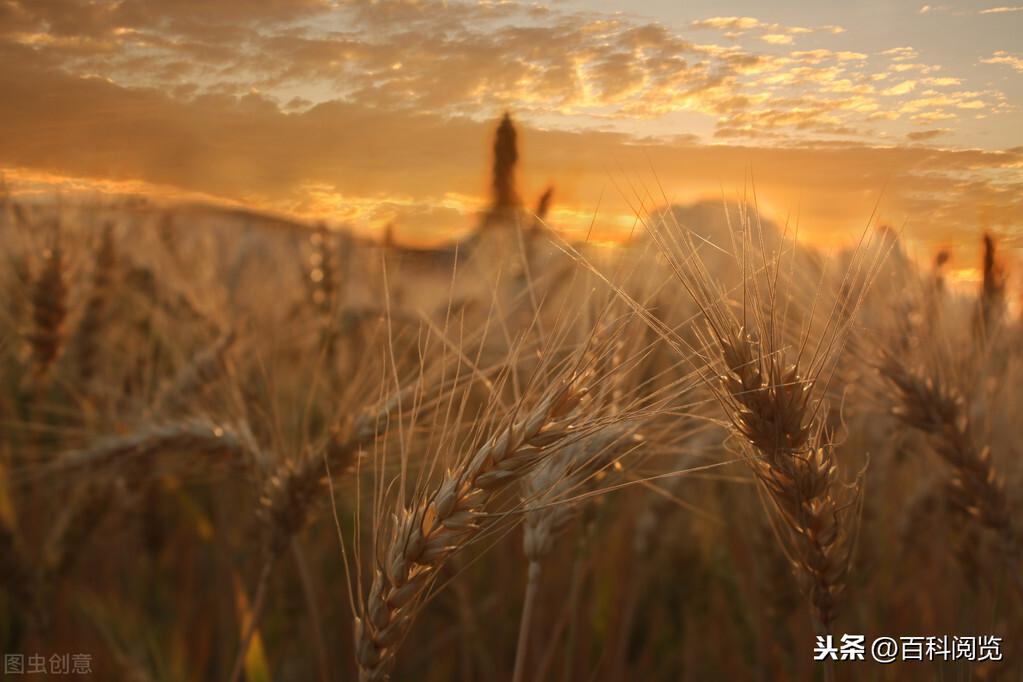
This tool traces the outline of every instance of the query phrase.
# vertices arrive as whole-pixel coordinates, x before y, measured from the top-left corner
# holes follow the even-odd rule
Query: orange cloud
[[[819,32],[835,34],[842,33],[845,29],[840,26],[832,25],[812,28],[796,26],[789,26],[781,24],[761,21],[752,17],[743,17],[729,16],[727,17],[714,17],[691,22],[690,26],[697,29],[711,29],[724,31],[726,36],[734,38],[740,36],[749,31],[758,31],[770,35],[788,37],[791,43],[791,35]]]
[[[1004,51],[997,51],[989,58],[981,60],[982,63],[989,64],[1004,64],[1009,66],[1016,71],[1023,73],[1023,58],[1012,55]]]
[[[923,64],[912,46],[894,48],[878,54],[821,48],[787,51],[797,37],[815,34],[824,37],[844,30],[837,26],[789,26],[748,17],[714,17],[693,22],[691,28],[722,31],[735,39],[750,34],[752,45],[695,42],[662,23],[614,15],[514,3],[359,1],[336,3],[323,0],[231,0],[215,3],[186,0],[152,3],[134,0],[95,4],[84,0],[10,0],[0,21],[0,46],[6,59],[104,78],[128,88],[160,88],[180,99],[257,94],[297,113],[325,101],[340,99],[391,109],[404,108],[473,116],[502,107],[596,125],[609,121],[660,120],[683,111],[698,115],[723,138],[804,139],[811,136],[875,138],[889,134],[874,115],[880,108],[892,112],[884,121],[905,126],[892,132],[897,140],[920,111],[883,100],[872,84],[892,73],[913,72],[913,76],[885,87],[884,97],[909,98],[910,83],[937,70],[939,65]],[[999,114],[1000,93],[989,89],[972,98]]]

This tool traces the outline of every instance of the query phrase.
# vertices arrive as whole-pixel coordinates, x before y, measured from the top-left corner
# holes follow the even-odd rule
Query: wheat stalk
[[[761,253],[762,266],[750,271],[756,249],[751,238],[750,216],[743,217],[741,262],[738,254],[736,265],[741,266],[742,324],[730,308],[718,278],[706,268],[691,232],[674,233],[665,225],[655,225],[651,232],[675,273],[709,327],[711,340],[702,346],[717,349],[717,359],[707,358],[708,367],[724,366],[720,376],[707,378],[725,408],[735,432],[741,437],[746,460],[781,521],[779,537],[799,575],[818,626],[826,633],[830,630],[851,560],[855,521],[854,511],[861,485],[846,486],[840,481],[834,448],[824,439],[823,402],[812,397],[816,380],[841,343],[841,337],[872,279],[872,268],[860,262],[846,274],[841,293],[803,375],[799,367],[810,331],[806,331],[796,361],[788,365],[780,342],[788,320],[788,306],[778,301],[782,257]],[[747,316],[753,317],[752,329],[746,326]]]
[[[32,615],[37,615],[36,596],[37,592],[34,574],[23,545],[19,540],[15,531],[4,518],[0,518],[0,584],[13,599],[16,606],[27,609]]]
[[[63,253],[58,240],[51,247],[45,251],[42,269],[33,289],[32,296],[32,310],[33,326],[28,338],[32,350],[34,375],[37,381],[42,380],[54,363],[60,354],[64,339],[64,325],[67,313],[67,287],[65,281],[65,267]]]
[[[518,682],[523,679],[532,615],[539,589],[543,562],[553,549],[556,537],[566,529],[578,513],[579,501],[572,498],[616,461],[625,445],[623,437],[635,428],[631,423],[610,424],[565,447],[557,457],[548,458],[523,479],[523,502],[527,507],[523,530],[523,550],[528,563],[527,585],[520,620],[518,643],[512,680]]]
[[[220,324],[200,308],[193,298],[183,291],[172,288],[164,281],[160,280],[152,269],[125,259],[125,281],[155,308],[162,310],[169,317],[176,320],[183,318],[200,325],[206,330],[219,334],[221,330]]]
[[[63,453],[51,466],[65,475],[73,470],[87,470],[94,478],[81,487],[62,509],[51,529],[45,544],[40,574],[46,582],[52,582],[68,570],[81,547],[100,524],[113,499],[114,488],[99,470],[117,465],[128,468],[138,459],[147,460],[145,471],[153,464],[150,460],[164,454],[181,453],[210,455],[223,453],[233,459],[243,461],[259,458],[248,431],[233,429],[196,419],[176,423],[142,428],[132,434],[104,438],[87,448]],[[136,466],[134,477],[139,476]]]
[[[179,411],[188,406],[192,400],[222,376],[228,372],[228,359],[229,353],[236,339],[236,335],[231,331],[219,337],[213,344],[198,353],[184,366],[176,374],[161,391],[157,401],[158,409],[167,412]]]
[[[268,477],[260,497],[260,515],[266,530],[263,563],[256,589],[252,617],[242,636],[230,679],[234,681],[240,679],[245,658],[260,617],[269,580],[275,564],[307,522],[311,507],[327,481],[327,470],[341,472],[349,468],[359,450],[383,434],[389,426],[389,419],[405,398],[421,387],[414,383],[395,393],[375,410],[366,410],[349,424],[344,424],[335,429],[313,455],[308,454],[297,461],[286,459]]]
[[[578,429],[570,415],[588,392],[582,386],[585,374],[564,376],[522,417],[493,432],[489,439],[455,469],[447,472],[439,486],[410,507],[404,507],[395,516],[388,540],[378,548],[377,563],[368,597],[360,606],[355,622],[356,657],[362,681],[367,682],[387,679],[400,643],[410,626],[425,593],[448,558],[480,532],[482,519],[493,496],[518,481]]]
[[[840,481],[833,447],[822,442],[821,427],[815,416],[820,412],[810,403],[814,381],[802,378],[796,365],[785,365],[781,352],[767,353],[756,339],[741,327],[733,327],[732,332],[718,337],[726,372],[720,379],[729,406],[732,423],[745,442],[748,462],[788,529],[793,561],[803,576],[815,616],[823,629],[829,631],[834,619],[838,596],[842,592],[851,557],[853,534],[849,516],[851,501],[841,499]]]
[[[84,310],[70,343],[70,354],[74,360],[79,380],[83,385],[88,383],[96,373],[96,360],[99,350],[98,346],[104,320],[109,301],[110,290],[117,261],[117,256],[112,225],[108,223],[103,230],[100,245],[95,253],[90,292],[85,304]]]
[[[951,475],[947,488],[951,501],[955,507],[998,535],[1006,548],[1005,557],[1018,581],[1019,537],[1010,512],[1003,481],[992,461],[990,447],[977,447],[970,417],[963,394],[939,376],[911,368],[892,355],[886,355],[880,364],[881,374],[896,391],[899,401],[893,412],[904,423],[928,435],[933,452],[949,467]]]
[[[523,551],[530,562],[541,562],[551,551],[557,535],[564,530],[578,511],[578,506],[570,497],[614,462],[625,444],[622,438],[635,427],[627,424],[611,424],[565,447],[558,457],[548,459],[523,480],[523,500],[528,510],[525,515],[523,534]]]
[[[29,308],[26,304],[33,286],[31,270],[29,260],[23,254],[8,252],[8,264],[10,268],[10,276],[4,283],[8,298],[6,313],[10,316],[11,323],[16,327],[21,325],[24,317],[28,314]]]
[[[45,583],[51,584],[70,569],[80,550],[101,522],[114,500],[114,488],[107,479],[92,480],[82,486],[61,509],[54,524],[51,528],[44,547],[40,571]]]
[[[55,469],[66,471],[105,467],[133,458],[151,458],[168,453],[224,454],[236,460],[259,459],[260,455],[247,430],[218,424],[205,419],[194,418],[163,424],[152,424],[141,427],[129,434],[103,437],[87,447],[62,453],[50,466]]]

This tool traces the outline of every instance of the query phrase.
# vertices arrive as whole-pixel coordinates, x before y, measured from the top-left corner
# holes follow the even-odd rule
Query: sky
[[[949,246],[965,261],[974,257],[981,230],[994,230],[1011,256],[1023,245],[1023,6],[1002,0],[931,4],[869,0],[851,3],[678,0],[523,2],[260,0],[0,0],[0,168],[11,191],[42,194],[145,192],[159,196],[223,201],[378,233],[390,224],[399,241],[432,242],[471,229],[486,204],[490,139],[501,112],[510,111],[520,129],[522,194],[530,204],[551,184],[555,191],[551,223],[572,235],[589,229],[608,239],[628,232],[639,214],[661,203],[755,196],[762,212],[822,245],[837,245],[857,238],[872,215],[904,232],[908,243],[925,255]]]

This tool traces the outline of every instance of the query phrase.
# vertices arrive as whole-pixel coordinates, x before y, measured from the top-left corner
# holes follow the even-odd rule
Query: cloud
[[[901,46],[882,51],[880,54],[890,57],[893,61],[904,61],[918,58],[918,53],[914,48],[907,46]]]
[[[934,138],[949,134],[952,130],[945,128],[940,129],[934,129],[922,131],[917,131],[911,132],[906,135],[907,139],[914,142],[919,142],[934,139]]]
[[[750,17],[714,17],[709,19],[698,20],[691,22],[690,26],[695,29],[709,29],[735,31],[745,31],[762,27],[765,25],[757,19]]]
[[[62,0],[74,8],[75,22],[65,22],[59,32],[45,32],[49,22],[60,20],[49,1],[19,4],[17,30],[6,34],[9,45],[30,49],[33,61],[72,73],[96,75],[128,88],[163,88],[180,99],[257,93],[296,113],[331,99],[369,104],[386,109],[406,108],[474,118],[512,105],[522,114],[599,125],[611,121],[657,120],[686,111],[704,116],[722,136],[778,139],[875,134],[875,112],[892,104],[875,89],[877,61],[892,60],[889,70],[928,74],[938,67],[919,63],[914,49],[905,46],[879,55],[821,48],[786,52],[786,47],[802,34],[841,32],[841,27],[786,26],[749,17],[714,17],[695,22],[691,27],[722,31],[737,38],[749,33],[749,45],[691,41],[661,23],[612,15],[509,3],[482,4],[433,0],[328,3],[311,0],[260,0],[252,5],[234,0],[195,10],[199,0],[175,0],[157,5],[134,0],[105,4]],[[28,36],[49,35],[48,42]],[[763,53],[763,42],[776,50]],[[901,108],[890,108],[896,120]]]
[[[881,94],[887,96],[892,96],[903,95],[912,92],[915,88],[917,84],[916,81],[911,80],[907,80],[889,88],[883,90]]]
[[[808,63],[817,64],[830,60],[847,61],[853,60],[858,61],[867,60],[867,54],[848,51],[836,51],[820,48],[815,50],[797,51],[791,52],[789,56],[794,59]]]
[[[785,140],[819,136],[877,136],[877,111],[887,109],[889,123],[902,117],[900,100],[911,96],[906,83],[937,71],[938,65],[923,64],[913,47],[904,46],[873,55],[845,50],[787,50],[802,35],[840,33],[839,26],[789,26],[749,17],[712,17],[691,23],[691,28],[722,31],[736,43],[695,42],[662,23],[619,15],[524,4],[394,0],[330,2],[326,0],[227,0],[213,4],[194,0],[95,2],[83,0],[11,0],[0,4],[0,45],[25,48],[14,57],[70,73],[100,77],[127,88],[160,88],[180,99],[255,93],[296,114],[321,102],[336,100],[478,118],[511,105],[524,116],[555,117],[580,125],[661,120],[685,111],[700,116],[722,136]],[[880,70],[907,75],[879,89]],[[975,96],[997,112],[997,91]]]
[[[1005,51],[996,51],[990,58],[982,59],[980,63],[989,64],[1002,64],[1007,65],[1016,71],[1023,73],[1023,58],[1011,54]]]
[[[980,10],[979,14],[996,14],[1020,12],[1023,11],[1023,6],[1000,6],[996,7]]]
[[[754,31],[762,33],[761,39],[774,44],[790,44],[794,35],[819,32],[837,34],[846,31],[842,26],[832,25],[811,28],[798,26],[790,26],[777,23],[765,22],[752,17],[721,16],[689,22],[692,29],[707,29],[723,31],[727,38],[737,38],[750,31]]]

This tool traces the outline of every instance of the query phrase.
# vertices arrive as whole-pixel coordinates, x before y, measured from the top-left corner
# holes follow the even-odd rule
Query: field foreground
[[[977,246],[985,280],[977,293],[952,291],[940,266],[919,268],[906,257],[894,231],[870,228],[848,252],[819,254],[741,205],[674,207],[643,215],[643,235],[618,248],[567,243],[547,228],[541,214],[498,205],[472,236],[448,247],[419,251],[333,231],[195,207],[18,204],[7,200],[0,219],[2,307],[0,323],[0,642],[5,656],[87,655],[93,680],[183,680],[1010,680],[1023,675],[1019,424],[1023,387],[1023,327],[1008,311],[1005,274],[993,239]],[[865,660],[814,661],[815,647],[829,640],[845,654],[852,635],[865,636]],[[899,640],[900,654],[882,666],[870,646],[882,636]]]

